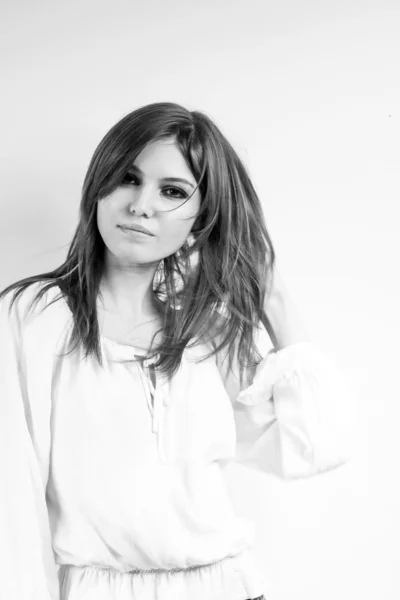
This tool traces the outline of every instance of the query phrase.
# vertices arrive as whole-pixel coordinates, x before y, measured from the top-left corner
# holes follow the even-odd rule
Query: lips
[[[143,233],[150,236],[155,236],[148,229],[142,226],[138,225],[119,225],[120,228],[134,231],[139,231],[137,232]]]

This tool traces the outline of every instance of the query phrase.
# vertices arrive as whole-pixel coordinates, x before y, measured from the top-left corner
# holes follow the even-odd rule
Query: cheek
[[[107,198],[107,201],[102,200],[100,204],[97,207],[97,226],[100,234],[105,244],[110,247],[114,247],[120,240],[116,226],[119,221],[118,215],[122,211],[118,211],[115,200],[113,203],[113,198]]]
[[[162,225],[159,237],[159,247],[166,251],[167,255],[174,253],[182,247],[186,240],[191,230],[194,220],[178,221],[170,221],[170,222],[166,221]]]
[[[196,220],[200,205],[200,201],[194,202],[190,201],[174,213],[167,215],[161,220],[160,227],[159,244],[165,249],[165,253],[169,255],[179,250],[187,239]]]
[[[97,209],[97,225],[99,230],[102,235],[107,235],[107,233],[110,229],[113,221],[111,217],[112,217],[112,211],[110,211],[110,206],[104,203],[102,204],[98,204]]]

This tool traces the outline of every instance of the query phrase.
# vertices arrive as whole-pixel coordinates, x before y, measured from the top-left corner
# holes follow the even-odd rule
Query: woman
[[[348,459],[341,424],[346,389],[338,371],[309,338],[274,267],[275,253],[264,222],[261,204],[241,160],[218,128],[207,116],[172,103],[154,103],[128,114],[105,135],[95,152],[84,181],[79,223],[64,263],[53,271],[27,278],[5,288],[0,295],[0,397],[1,407],[0,478],[4,485],[1,500],[1,593],[9,600],[156,600],[243,600],[263,597],[266,584],[249,553],[255,535],[253,522],[235,516],[224,485],[222,467],[231,460],[286,479],[306,477],[340,466]]]

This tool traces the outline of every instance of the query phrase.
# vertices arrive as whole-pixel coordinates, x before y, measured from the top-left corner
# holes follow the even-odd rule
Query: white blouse
[[[314,342],[300,342],[275,352],[259,337],[263,357],[250,386],[234,398],[226,391],[214,357],[195,363],[210,350],[200,345],[185,350],[179,370],[170,381],[159,374],[154,388],[148,369],[150,365],[135,361],[136,349],[102,337],[103,369],[92,356],[84,360],[82,348],[66,356],[73,317],[63,297],[41,310],[61,293],[58,287],[51,288],[31,313],[25,312],[42,283],[29,286],[8,314],[11,292],[0,300],[0,597],[9,600],[206,600],[244,600],[266,594],[268,583],[249,551],[256,535],[253,521],[235,516],[221,468],[232,460],[285,479],[305,478],[334,468],[349,460],[349,438],[345,417],[351,395],[339,369]]]

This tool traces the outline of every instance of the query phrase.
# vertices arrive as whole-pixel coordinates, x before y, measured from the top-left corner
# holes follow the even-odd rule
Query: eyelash
[[[172,190],[176,191],[180,193],[182,199],[187,198],[187,194],[183,191],[178,188],[170,187],[166,188],[163,188],[167,190]],[[127,177],[135,180],[138,181],[135,175],[126,174],[122,182],[122,184],[129,185],[131,185],[131,183],[126,181]],[[181,199],[175,196],[168,196],[174,199]]]

